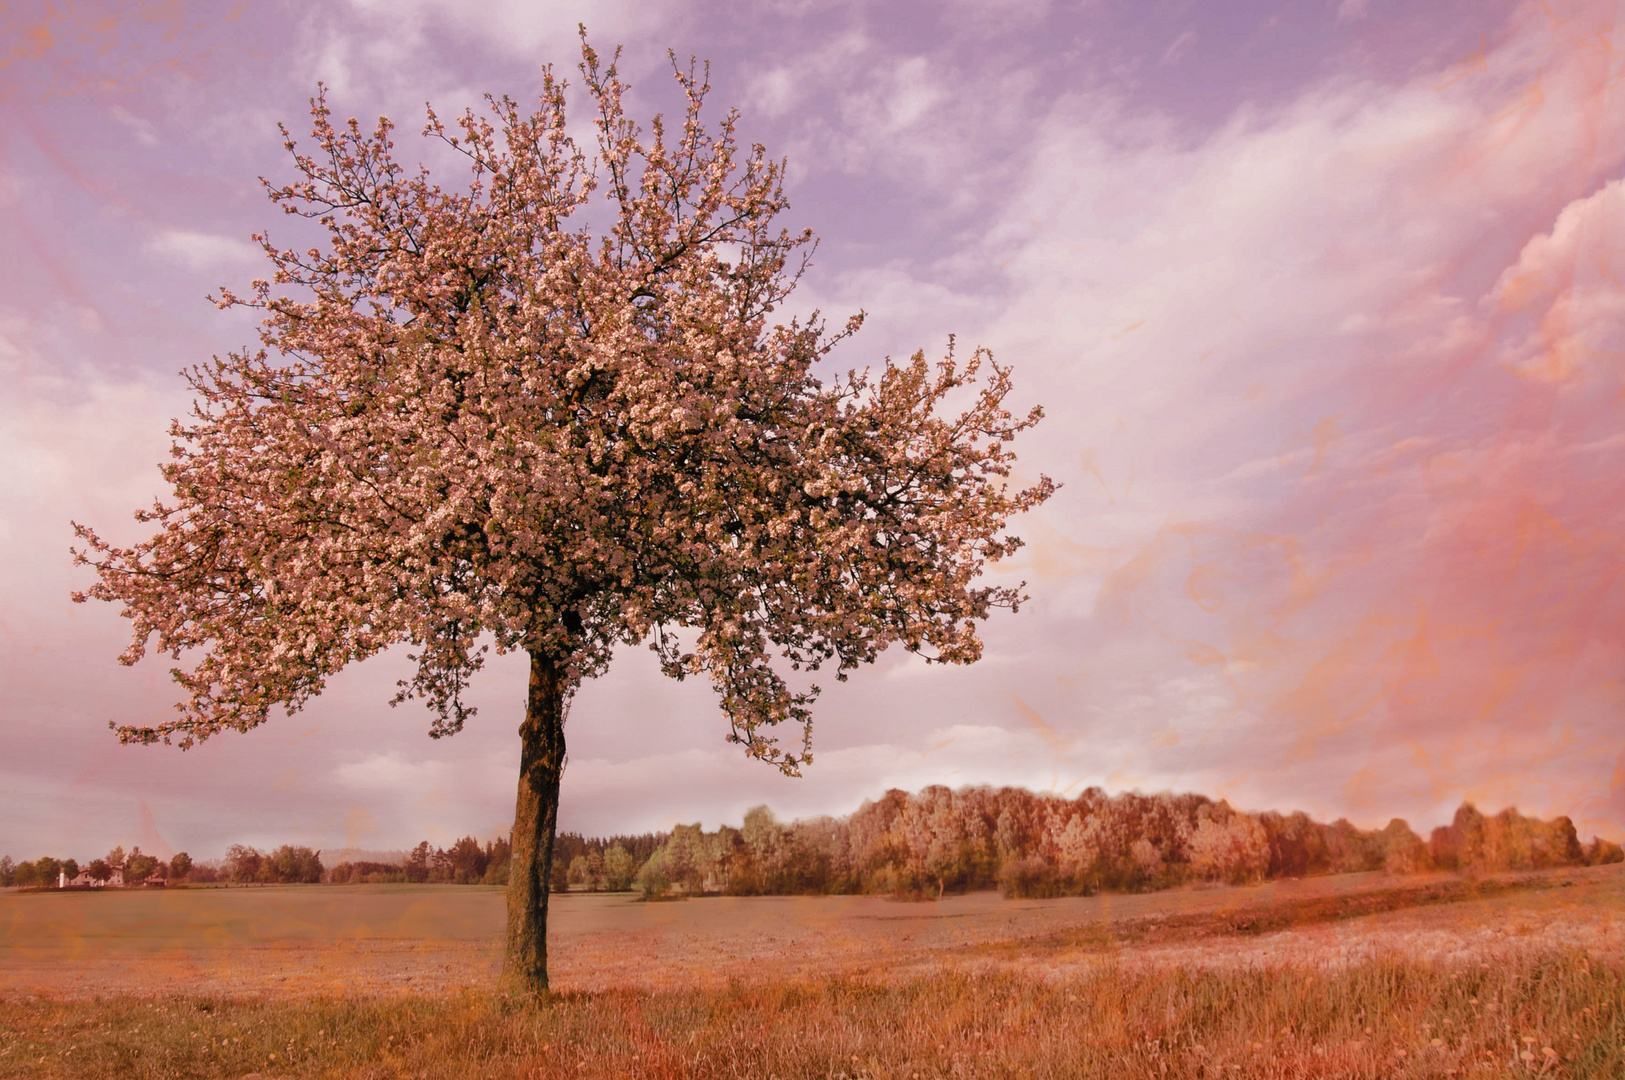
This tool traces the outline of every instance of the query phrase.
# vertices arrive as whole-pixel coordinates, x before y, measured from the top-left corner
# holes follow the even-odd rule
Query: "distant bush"
[[[1614,842],[1594,837],[1591,843],[1585,850],[1585,863],[1592,866],[1625,862],[1625,848]]]
[[[669,834],[655,833],[589,838],[573,832],[562,832],[555,837],[553,855],[555,868],[563,867],[559,874],[566,888],[576,885],[591,890],[622,891],[633,888],[636,871],[669,839]],[[575,866],[577,858],[585,860],[583,880],[572,883],[570,879],[570,867]],[[599,858],[598,868],[594,869],[593,855]]]
[[[604,889],[611,891],[623,891],[632,887],[637,868],[630,853],[618,843],[614,843],[606,850],[603,857],[604,877]]]
[[[144,854],[136,846],[127,857],[124,868],[124,878],[126,883],[131,885],[140,884],[157,872],[162,864],[157,858]]]
[[[1436,868],[1426,845],[1411,829],[1403,819],[1394,818],[1382,832],[1384,859],[1384,869],[1393,874],[1404,875],[1426,872]]]
[[[228,848],[226,856],[229,880],[235,883],[277,884],[282,883],[315,883],[322,881],[324,869],[317,853],[308,847],[284,845],[267,854],[262,853],[250,846],[234,844]]]
[[[665,896],[671,892],[673,883],[667,868],[665,851],[661,849],[654,853],[637,872],[634,881],[645,899],[657,899]]]
[[[15,865],[10,875],[11,883],[18,887],[33,887],[47,884],[55,884],[55,876],[53,871],[49,881],[44,880],[44,872],[52,870],[54,859],[45,858],[35,861],[24,861]]]
[[[404,883],[408,880],[405,868],[397,864],[360,860],[340,863],[328,870],[322,879],[329,884],[355,884]]]
[[[1451,824],[1434,829],[1427,846],[1430,856],[1439,867],[1474,874],[1543,869],[1563,866],[1596,865],[1625,860],[1625,854],[1616,843],[1594,837],[1591,844],[1582,847],[1571,819],[1563,815],[1548,821],[1523,816],[1513,807],[1488,817],[1466,802],[1457,811]]]
[[[999,886],[1001,894],[1008,899],[1048,898],[1063,895],[1063,890],[1055,867],[1040,857],[1029,856],[1008,858],[1000,869]]]

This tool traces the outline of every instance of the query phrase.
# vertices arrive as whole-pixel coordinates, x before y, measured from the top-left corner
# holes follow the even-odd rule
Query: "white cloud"
[[[578,53],[577,26],[585,23],[591,39],[602,52],[613,51],[613,43],[659,36],[675,19],[675,8],[635,3],[630,0],[558,0],[542,4],[527,0],[494,0],[472,7],[457,0],[351,0],[350,6],[377,21],[412,26],[416,33],[448,33],[478,41],[505,54],[568,60]]]
[[[260,248],[246,240],[191,230],[179,229],[164,229],[147,242],[149,251],[193,271],[238,270],[248,265],[263,261],[264,255]]]
[[[1198,36],[1194,28],[1188,28],[1171,43],[1161,56],[1159,63],[1164,66],[1170,66],[1177,65],[1195,44]]]
[[[1436,93],[1429,78],[1395,89],[1356,84],[1315,91],[1271,115],[1242,115],[1198,144],[1097,97],[1072,96],[1045,121],[1030,170],[983,236],[982,247],[997,253],[1011,284],[1007,308],[975,333],[1018,360],[1018,376],[1052,407],[1055,427],[1038,438],[1054,440],[1062,427],[1085,448],[1132,442],[1139,476],[1182,476],[1181,498],[1199,498],[1187,481],[1281,453],[1290,434],[1282,422],[1312,428],[1317,398],[1336,376],[1424,335],[1456,334],[1450,319],[1463,308],[1456,271],[1485,243],[1486,220],[1529,221],[1532,188],[1559,185],[1596,138],[1617,154],[1622,124],[1610,118],[1606,135],[1569,123],[1587,93],[1579,56],[1566,55],[1567,66],[1548,67],[1540,122],[1502,131],[1491,126],[1504,92],[1499,81]],[[1522,42],[1493,59],[1490,79],[1517,84]],[[1122,473],[1105,479],[1108,489],[1127,486]]]
[[[392,792],[429,790],[443,781],[448,773],[445,762],[430,760],[406,761],[395,753],[372,755],[361,761],[343,764],[333,769],[333,776],[340,782],[355,789]]]
[[[749,81],[746,96],[751,105],[753,113],[769,117],[782,116],[791,109],[796,100],[796,73],[788,67],[779,66],[760,73]]]
[[[1625,182],[1615,179],[1594,193],[1564,206],[1550,231],[1532,237],[1484,300],[1491,318],[1498,314],[1517,318],[1529,328],[1512,342],[1503,360],[1529,377],[1560,383],[1589,381],[1586,376],[1615,373],[1625,361],[1625,226]]]
[[[1051,0],[949,0],[949,21],[956,32],[968,36],[984,35],[990,32],[1003,33],[1031,28],[1043,22],[1045,16],[1053,7]]]
[[[910,213],[957,219],[998,195],[1000,181],[1008,178],[1026,156],[1021,137],[1031,129],[1032,99],[1037,88],[1038,74],[978,49],[974,60],[948,49],[890,53],[884,42],[858,28],[847,28],[811,43],[787,60],[776,58],[758,70],[745,69],[749,114],[781,119],[782,128],[775,150],[789,159],[792,189],[824,183],[826,177],[863,178],[866,189],[886,198],[896,191]]]
[[[1339,22],[1352,22],[1362,20],[1367,16],[1369,7],[1369,0],[1341,0],[1337,9],[1336,17]]]
[[[110,111],[115,118],[132,132],[143,146],[150,148],[158,146],[160,142],[155,125],[149,120],[132,114],[121,106],[115,106]]]

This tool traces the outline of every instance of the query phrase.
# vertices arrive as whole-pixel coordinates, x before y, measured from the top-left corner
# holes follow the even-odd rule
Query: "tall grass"
[[[952,967],[933,977],[883,984],[843,978],[737,984],[723,989],[561,994],[535,1004],[472,991],[457,996],[283,999],[189,998],[0,1002],[0,1075],[23,1077],[420,1077],[883,1078],[1000,1077],[1216,1078],[1625,1077],[1625,963],[1570,951],[1447,966],[1394,956],[1336,970],[1293,969],[1129,971],[1107,968],[1066,980]]]

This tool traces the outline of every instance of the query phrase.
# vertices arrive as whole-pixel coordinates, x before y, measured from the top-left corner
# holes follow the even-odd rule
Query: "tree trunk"
[[[512,860],[507,895],[508,913],[505,970],[505,981],[516,990],[533,994],[547,990],[546,951],[546,919],[561,778],[565,760],[562,687],[559,666],[551,658],[532,652],[526,716],[521,728],[521,763],[512,840]]]

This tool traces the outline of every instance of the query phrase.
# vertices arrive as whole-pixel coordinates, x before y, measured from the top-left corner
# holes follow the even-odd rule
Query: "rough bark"
[[[547,990],[546,945],[546,919],[561,778],[565,760],[562,684],[559,665],[546,656],[532,652],[526,715],[521,728],[521,762],[512,839],[512,860],[507,895],[508,909],[505,978],[516,990],[535,993]]]

